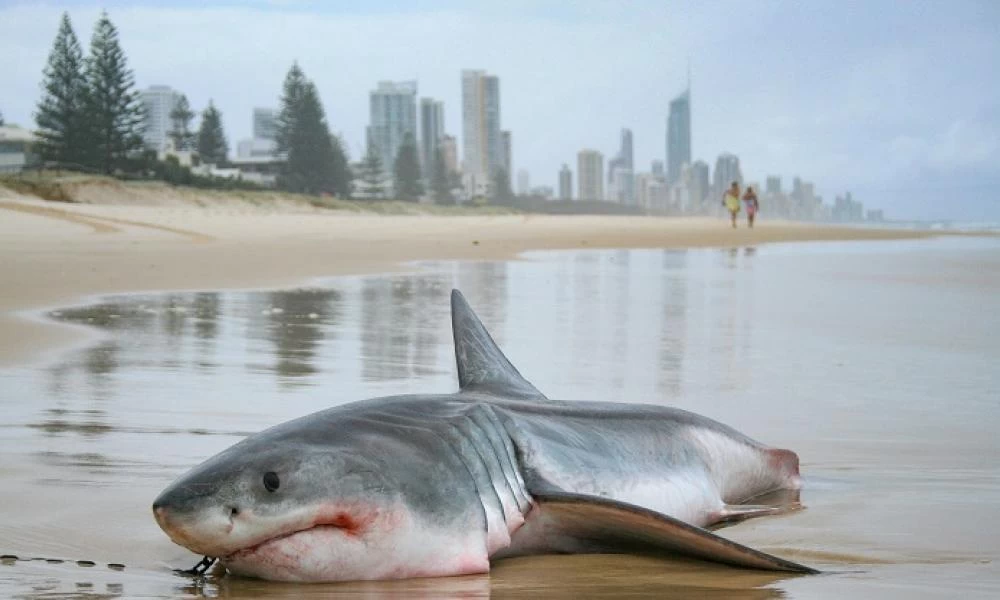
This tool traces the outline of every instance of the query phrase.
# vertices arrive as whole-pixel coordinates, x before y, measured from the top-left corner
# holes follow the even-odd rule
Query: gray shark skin
[[[683,410],[653,405],[549,400],[526,381],[504,356],[458,290],[452,291],[452,316],[460,389],[457,393],[384,397],[338,406],[272,427],[249,437],[192,469],[165,489],[152,505],[156,521],[172,540],[194,552],[219,559],[231,573],[282,581],[344,581],[456,575],[488,572],[491,559],[538,553],[639,552],[695,557],[741,567],[808,573],[816,570],[731,542],[704,529],[730,521],[795,509],[796,503],[768,507],[746,503],[778,490],[799,489],[798,457],[791,451],[770,448],[716,421]]]

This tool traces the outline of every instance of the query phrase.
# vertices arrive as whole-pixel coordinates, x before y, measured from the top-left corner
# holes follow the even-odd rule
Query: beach
[[[639,597],[837,598],[994,597],[1000,590],[1000,533],[991,517],[1000,505],[996,402],[1000,384],[993,368],[1000,325],[992,301],[1000,287],[997,238],[761,221],[757,230],[731,229],[725,220],[590,216],[382,214],[325,210],[303,205],[259,206],[235,202],[47,202],[0,190],[0,385],[4,427],[0,428],[0,594],[28,598],[67,595],[114,597],[290,597],[363,594],[369,597],[486,597],[620,595]],[[802,461],[804,510],[727,527],[719,534],[826,572],[816,578],[742,570],[707,563],[634,556],[544,556],[499,561],[487,576],[303,586],[212,575],[201,581],[173,574],[200,558],[169,541],[150,516],[150,500],[179,474],[252,433],[301,415],[368,397],[456,389],[447,296],[451,288],[461,289],[518,370],[551,398],[661,404],[698,412],[773,446],[795,449]]]
[[[0,279],[6,283],[0,298],[0,364],[29,360],[80,338],[83,332],[27,319],[14,313],[74,302],[96,294],[158,290],[226,289],[289,286],[315,277],[402,270],[408,261],[432,259],[485,260],[510,259],[527,250],[622,248],[685,248],[741,246],[782,242],[921,238],[932,235],[926,232],[828,226],[767,220],[765,212],[755,229],[731,229],[723,219],[604,216],[494,215],[388,215],[340,212],[287,204],[265,207],[239,202],[217,203],[189,194],[182,199],[143,198],[137,207],[111,195],[103,200],[98,190],[86,194],[87,203],[46,202],[0,187]]]

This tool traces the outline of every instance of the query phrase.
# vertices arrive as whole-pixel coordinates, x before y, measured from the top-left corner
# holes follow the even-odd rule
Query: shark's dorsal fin
[[[460,390],[465,391],[482,391],[503,395],[538,398],[544,398],[543,394],[521,376],[499,348],[461,293],[456,288],[451,295],[451,308],[453,332]]]

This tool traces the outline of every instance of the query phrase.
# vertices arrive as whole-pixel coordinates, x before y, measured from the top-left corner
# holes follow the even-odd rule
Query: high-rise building
[[[517,193],[520,195],[527,195],[531,189],[530,182],[530,175],[528,171],[520,168],[517,173]]]
[[[634,171],[634,159],[633,134],[631,130],[627,128],[623,128],[621,131],[619,158],[622,160],[622,164],[630,170]]]
[[[603,177],[603,155],[595,150],[585,149],[578,152],[578,200],[604,200]]]
[[[681,173],[677,180],[669,187],[670,199],[669,205],[671,209],[682,214],[691,212],[693,208],[692,179],[692,169],[691,165],[684,163],[681,168]]]
[[[666,179],[665,178],[665,171],[664,162],[660,160],[653,160],[651,164],[651,175]]]
[[[626,205],[631,205],[635,204],[635,178],[632,170],[622,163],[625,161],[620,161],[612,170],[609,188],[608,200],[614,202]]]
[[[666,212],[668,197],[668,189],[666,184],[662,177],[654,173],[640,173],[635,176],[635,182],[637,205],[641,207],[647,212],[660,213]]]
[[[780,176],[768,176],[766,180],[766,195],[779,195],[782,193],[781,184],[781,180]]]
[[[633,149],[633,135],[631,130],[627,128],[622,128],[620,138],[620,148],[615,157],[608,162],[608,190],[609,200],[626,204],[635,204]]]
[[[441,151],[447,173],[454,173],[459,171],[458,164],[458,159],[457,142],[454,136],[445,134],[442,138],[441,145]]]
[[[512,145],[511,132],[508,130],[501,130],[502,150],[502,157],[503,155],[502,167],[509,177],[513,172],[512,167]]]
[[[708,164],[700,159],[691,164],[691,175],[690,190],[692,205],[698,206],[704,203],[710,192],[710,168]]]
[[[370,92],[370,125],[368,131],[368,143],[373,144],[382,163],[383,172],[391,173],[400,148],[407,133],[411,135],[416,144],[417,128],[416,105],[417,81],[394,82],[380,81],[375,90]]]
[[[742,187],[743,179],[739,163],[739,158],[731,153],[723,153],[718,156],[714,172],[713,183],[713,193],[718,196],[721,203],[721,197],[725,190],[729,188],[732,182],[735,182]]]
[[[463,168],[467,191],[471,196],[482,192],[488,188],[489,181],[495,171],[503,166],[503,148],[500,130],[500,110],[499,79],[481,70],[463,70],[461,75],[462,79],[463,125]]]
[[[277,140],[277,113],[275,109],[263,107],[254,107],[252,114],[252,130],[254,139],[265,140]]]
[[[180,93],[165,85],[154,85],[140,92],[140,100],[144,108],[144,126],[143,139],[146,147],[158,152],[164,149],[168,139],[168,135],[172,128],[172,123],[170,116],[181,96]]]
[[[559,200],[571,200],[573,196],[572,191],[572,172],[566,164],[563,164],[559,172]]]
[[[676,98],[670,102],[669,114],[667,128],[667,181],[671,184],[675,183],[680,176],[682,164],[691,163],[691,129],[690,88]]]
[[[435,166],[435,159],[440,148],[442,139],[444,135],[444,111],[443,102],[437,101],[431,98],[421,98],[420,103],[420,157],[422,174],[425,180],[431,181]]]
[[[527,194],[531,196],[539,197],[546,200],[552,200],[554,193],[553,187],[549,186],[542,185],[542,186],[533,187],[528,190]]]

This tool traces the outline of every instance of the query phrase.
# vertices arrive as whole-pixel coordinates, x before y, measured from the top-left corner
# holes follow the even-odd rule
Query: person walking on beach
[[[738,182],[733,181],[730,187],[724,194],[722,204],[730,212],[732,227],[737,228],[736,218],[740,208],[740,199],[739,186]]]
[[[759,208],[759,204],[757,196],[752,187],[748,186],[742,198],[745,205],[749,228],[753,228],[755,215]]]

